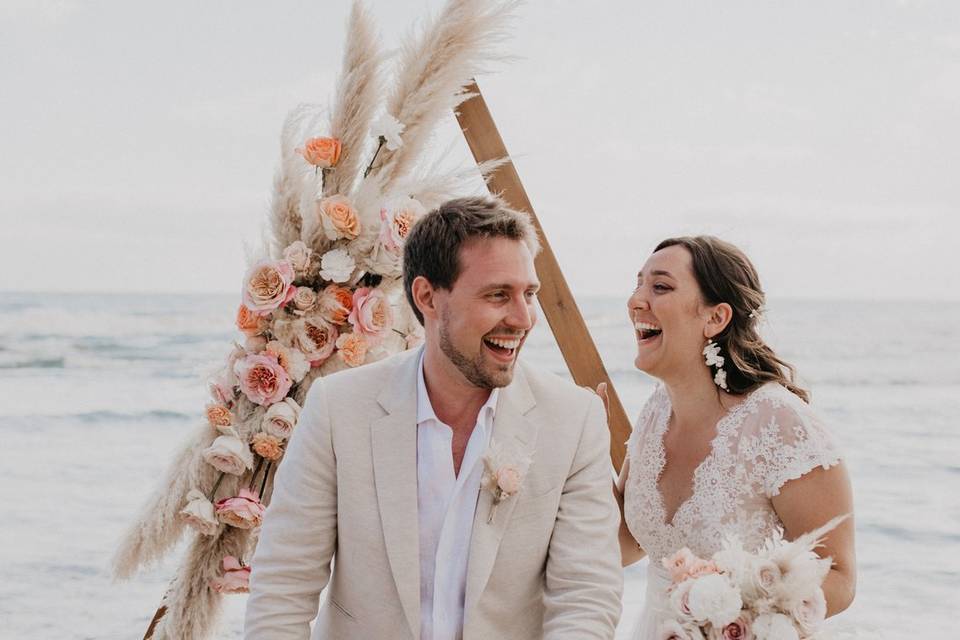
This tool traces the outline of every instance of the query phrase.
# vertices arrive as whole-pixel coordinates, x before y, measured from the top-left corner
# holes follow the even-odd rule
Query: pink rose
[[[284,259],[291,264],[295,272],[300,273],[304,273],[309,269],[312,252],[303,241],[297,240],[283,250],[283,255]]]
[[[292,382],[287,372],[279,362],[277,357],[269,353],[255,355],[249,355],[235,363],[234,367],[239,383],[240,388],[250,401],[263,406],[268,406],[283,399],[291,388]]]
[[[751,628],[751,621],[750,614],[746,612],[742,612],[740,616],[735,620],[722,628],[721,636],[722,640],[753,640],[753,634]]]
[[[406,198],[403,202],[391,207],[385,207],[381,209],[381,227],[378,241],[388,250],[395,255],[400,255],[405,240],[411,228],[426,212],[421,203],[411,198]]]
[[[239,529],[253,529],[260,526],[265,509],[255,493],[247,489],[241,489],[237,496],[223,499],[216,503],[216,513],[220,521]]]
[[[670,573],[672,582],[676,585],[689,577],[689,571],[696,561],[702,561],[695,555],[687,547],[683,547],[670,556],[662,558],[661,563],[664,568]]]
[[[697,578],[705,575],[721,573],[714,561],[708,561],[697,558],[693,562],[692,566],[688,567],[688,577],[693,578]]]
[[[370,346],[377,344],[391,328],[393,317],[389,302],[381,289],[361,287],[354,291],[351,311],[348,318],[355,331],[365,337]]]
[[[249,593],[249,578],[251,570],[250,566],[244,566],[235,556],[227,556],[223,558],[224,575],[211,581],[211,588],[215,591],[222,594]]]
[[[283,260],[279,261],[262,260],[253,265],[244,278],[243,303],[249,310],[259,315],[265,315],[277,309],[294,297],[296,288],[292,284],[295,276],[293,268],[289,262]]]
[[[505,465],[496,472],[496,483],[501,492],[501,497],[507,498],[515,494],[519,491],[521,483],[521,475],[519,471],[516,467],[509,465]]]

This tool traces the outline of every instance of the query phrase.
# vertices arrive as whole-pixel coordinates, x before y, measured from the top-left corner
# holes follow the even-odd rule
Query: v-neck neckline
[[[744,396],[742,400],[725,412],[716,422],[714,426],[715,432],[710,440],[708,453],[695,467],[688,484],[689,490],[688,495],[678,503],[673,513],[668,516],[665,502],[660,486],[660,481],[668,462],[665,438],[669,429],[669,424],[672,413],[672,404],[668,393],[664,388],[665,404],[655,441],[659,447],[658,454],[659,467],[653,477],[653,488],[662,524],[672,528],[676,526],[677,518],[681,513],[693,500],[697,494],[700,476],[704,468],[714,460],[718,442],[726,436],[733,419],[760,388],[757,388]]]

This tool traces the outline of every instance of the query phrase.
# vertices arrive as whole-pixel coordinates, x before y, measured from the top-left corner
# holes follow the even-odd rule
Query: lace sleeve
[[[829,468],[839,463],[841,456],[834,440],[819,417],[804,402],[780,386],[760,402],[754,415],[753,436],[748,438],[746,451],[753,468],[754,479],[758,481],[767,497],[771,498],[778,495],[786,482],[800,477],[818,467]]]

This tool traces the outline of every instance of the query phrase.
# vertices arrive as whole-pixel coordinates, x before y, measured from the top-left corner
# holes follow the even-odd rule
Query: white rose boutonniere
[[[521,487],[532,460],[528,455],[509,455],[492,439],[490,445],[483,457],[484,473],[481,482],[482,487],[492,493],[493,501],[487,521],[488,525],[493,522],[498,504],[516,495]]]

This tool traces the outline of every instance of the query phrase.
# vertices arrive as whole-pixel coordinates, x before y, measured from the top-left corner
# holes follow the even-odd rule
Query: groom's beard
[[[441,350],[471,384],[480,388],[491,390],[509,385],[513,376],[513,365],[505,370],[485,371],[482,365],[482,347],[473,360],[455,347],[447,331],[446,318],[442,318],[439,328],[439,345]]]

